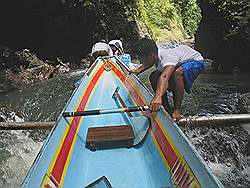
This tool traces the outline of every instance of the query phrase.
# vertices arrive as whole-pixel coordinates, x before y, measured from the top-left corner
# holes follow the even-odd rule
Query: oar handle
[[[69,117],[82,116],[95,115],[108,114],[117,113],[132,112],[141,111],[145,111],[149,110],[149,107],[147,106],[133,106],[135,107],[120,108],[110,109],[94,110],[83,111],[73,112],[64,112],[61,114],[65,117]]]

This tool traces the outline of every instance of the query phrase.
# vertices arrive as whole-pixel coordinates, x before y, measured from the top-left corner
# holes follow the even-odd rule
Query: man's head
[[[99,57],[107,56],[110,54],[105,50],[101,50],[94,52],[92,55],[92,56],[94,60],[98,58]]]
[[[101,42],[97,42],[92,48],[91,52],[91,56],[92,56],[96,58],[100,56],[105,56],[107,55],[112,56],[113,54],[113,53],[109,45],[105,43]]]
[[[92,48],[91,52],[91,56],[90,61],[91,59],[91,65],[98,57],[107,56],[112,56],[113,54],[113,53],[109,45],[103,42],[97,42]]]
[[[158,61],[158,48],[156,44],[152,39],[147,38],[143,38],[139,40],[136,47],[137,54],[140,60],[141,59],[143,63],[143,64],[151,66],[152,65],[157,63]]]

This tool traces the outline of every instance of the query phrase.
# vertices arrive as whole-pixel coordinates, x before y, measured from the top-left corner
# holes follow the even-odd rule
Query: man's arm
[[[136,74],[137,75],[143,72],[153,66],[154,65],[148,66],[147,66],[143,64],[141,64],[138,68],[132,69],[131,68],[130,72]]]
[[[163,70],[163,71],[158,79],[156,91],[154,96],[150,104],[150,107],[151,111],[156,111],[160,109],[160,105],[162,104],[162,98],[164,95],[168,87],[168,82],[170,78],[175,70],[175,66],[173,65],[166,65]]]

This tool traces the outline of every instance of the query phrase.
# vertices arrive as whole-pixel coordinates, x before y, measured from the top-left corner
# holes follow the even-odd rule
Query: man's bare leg
[[[161,72],[160,72],[156,70],[157,71],[152,72],[149,77],[150,79],[151,85],[154,91],[156,91],[158,78],[160,77]],[[162,104],[169,114],[170,112],[171,114],[171,110],[168,100],[166,92],[163,97],[163,104]]]
[[[183,100],[184,90],[184,85],[183,72],[181,67],[177,68],[174,74],[175,78],[175,83],[173,92],[174,106],[173,112],[172,115],[173,120],[176,121],[180,120],[183,116],[180,110],[182,101]]]

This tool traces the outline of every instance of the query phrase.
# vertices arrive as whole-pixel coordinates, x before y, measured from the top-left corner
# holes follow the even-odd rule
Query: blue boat
[[[117,113],[82,116],[65,117],[62,113],[69,112],[79,112],[100,109],[115,109],[123,107],[145,106],[152,100],[152,95],[136,75],[130,74],[126,65],[115,57],[99,57],[89,69],[72,95],[62,112],[48,137],[42,147],[22,185],[22,187],[34,188],[39,187],[45,188],[50,187],[82,188],[87,187],[103,188],[107,187],[122,188],[155,188],[178,187],[223,187],[197,152],[180,129],[162,107],[159,112],[140,111]],[[102,149],[94,151],[86,147],[87,134],[89,128],[110,126],[129,125],[132,118],[139,118],[146,117],[150,118],[149,125],[143,128],[148,133],[142,136],[140,143],[128,148],[124,147],[116,148]],[[114,92],[119,93],[120,102],[114,97]]]

